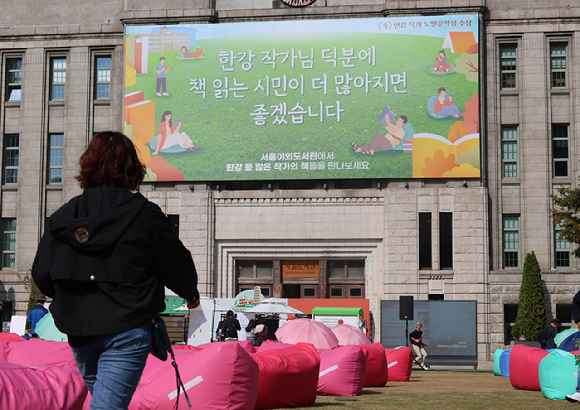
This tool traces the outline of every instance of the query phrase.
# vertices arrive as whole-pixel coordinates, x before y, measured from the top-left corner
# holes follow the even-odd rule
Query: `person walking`
[[[93,137],[80,159],[80,174],[76,177],[84,192],[64,205],[49,218],[46,230],[40,242],[32,268],[32,276],[40,291],[53,298],[51,309],[57,329],[66,334],[79,370],[92,397],[90,404],[90,410],[126,410],[136,389],[152,346],[153,318],[165,309],[165,286],[186,300],[190,309],[199,306],[196,269],[190,253],[176,236],[168,219],[158,206],[136,191],[145,176],[145,167],[140,160],[131,140],[121,133],[109,131],[100,133]]]
[[[27,322],[31,324],[30,332],[31,336],[35,338],[39,337],[36,331],[36,326],[41,319],[49,312],[44,306],[46,300],[38,299],[35,306],[31,308],[28,314],[27,318]]]
[[[423,332],[421,331],[422,325],[419,321],[416,325],[416,330],[412,332],[409,336],[412,346],[413,350],[417,356],[416,360],[421,362],[421,366],[425,369],[429,369],[429,367],[425,365],[425,360],[428,355],[424,347],[426,346],[422,341],[422,336]]]

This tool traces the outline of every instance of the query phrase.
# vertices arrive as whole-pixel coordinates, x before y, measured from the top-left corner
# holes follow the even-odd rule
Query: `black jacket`
[[[144,324],[165,308],[164,285],[184,298],[195,302],[199,297],[196,271],[190,253],[172,231],[169,221],[159,208],[138,193],[134,194],[122,188],[92,188],[65,204],[49,218],[46,231],[39,245],[32,269],[32,275],[40,290],[46,295],[54,298],[51,309],[57,328],[68,335],[79,336],[92,336],[125,331]]]

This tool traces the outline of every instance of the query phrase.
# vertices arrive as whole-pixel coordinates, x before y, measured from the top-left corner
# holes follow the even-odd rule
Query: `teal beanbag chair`
[[[558,333],[554,339],[556,346],[559,346],[566,338],[575,333],[579,330],[575,328],[570,328],[572,329],[568,329],[561,331],[563,332]]]
[[[504,350],[501,355],[500,358],[500,369],[502,377],[506,378],[510,378],[509,365],[511,353],[511,350]]]
[[[567,396],[575,393],[578,381],[577,375],[578,367],[575,363],[575,355],[559,349],[555,349],[544,358],[540,363],[538,371],[541,391],[546,398],[554,400],[564,400]]]
[[[500,358],[502,354],[505,351],[502,349],[497,349],[494,354],[494,362],[493,371],[494,375],[498,376],[502,376],[500,365]]]

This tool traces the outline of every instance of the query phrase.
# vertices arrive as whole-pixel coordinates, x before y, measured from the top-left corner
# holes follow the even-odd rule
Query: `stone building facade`
[[[548,313],[568,321],[569,304],[580,283],[576,263],[565,244],[556,240],[554,227],[549,218],[550,194],[556,186],[577,187],[577,144],[574,138],[580,101],[575,89],[580,88],[579,63],[580,8],[566,1],[528,2],[522,11],[521,2],[489,0],[418,0],[414,1],[344,0],[319,0],[305,8],[289,8],[279,0],[151,0],[55,1],[11,0],[0,18],[0,139],[3,144],[0,214],[2,221],[2,270],[0,274],[0,299],[9,303],[8,314],[26,314],[28,298],[27,280],[46,218],[67,200],[81,192],[75,179],[79,157],[93,133],[123,127],[125,25],[207,23],[477,13],[480,17],[480,58],[482,178],[467,180],[392,180],[217,183],[145,183],[140,191],[179,223],[179,236],[192,253],[200,276],[200,292],[206,296],[232,297],[245,288],[258,284],[273,296],[326,297],[367,297],[378,324],[380,302],[411,294],[417,299],[478,300],[478,358],[486,362],[496,348],[509,343],[509,322],[518,298],[524,254],[534,249],[542,267]],[[281,264],[288,260],[318,261],[319,278],[286,281],[280,277]],[[419,269],[419,227],[422,214],[430,217],[431,269]],[[440,260],[441,214],[451,215],[452,270]],[[66,98],[53,100],[49,79],[63,57],[66,61]],[[98,84],[94,77],[100,60],[109,63],[110,85],[109,98],[94,98]],[[62,162],[47,163],[51,148],[62,154]],[[5,174],[16,169],[17,179],[7,182]],[[379,327],[374,340],[381,340]]]

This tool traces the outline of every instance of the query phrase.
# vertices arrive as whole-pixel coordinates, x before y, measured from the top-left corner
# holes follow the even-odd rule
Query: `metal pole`
[[[406,319],[406,329],[405,334],[406,346],[407,348],[409,343],[408,330],[408,319]]]

